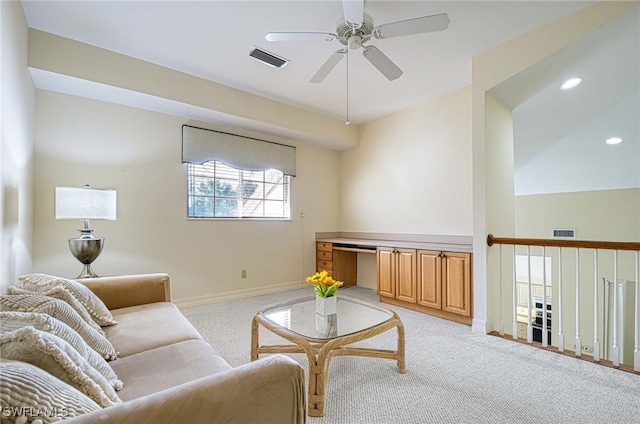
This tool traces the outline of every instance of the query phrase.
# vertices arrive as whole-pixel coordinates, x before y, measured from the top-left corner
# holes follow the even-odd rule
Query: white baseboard
[[[472,331],[477,332],[483,333],[484,334],[488,334],[486,321],[478,319],[473,319],[472,322]]]
[[[305,285],[301,282],[291,282],[289,283],[283,283],[251,289],[246,289],[214,294],[195,297],[172,300],[179,308],[186,308],[211,304],[257,296],[301,288]]]

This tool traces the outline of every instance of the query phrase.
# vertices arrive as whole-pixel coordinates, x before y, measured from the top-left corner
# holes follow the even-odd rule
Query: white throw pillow
[[[63,287],[57,286],[42,292],[33,291],[13,286],[9,286],[7,289],[7,294],[12,295],[26,294],[29,295],[40,295],[47,296],[62,300],[69,304],[88,325],[92,327],[97,331],[104,335],[104,331],[102,329],[94,320],[82,304],[67,290]]]
[[[38,330],[33,327],[29,326],[0,335],[0,356],[4,359],[15,360],[29,363],[47,372],[74,387],[89,397],[102,407],[107,407],[122,402],[109,382],[96,370],[70,345],[62,339],[52,334]]]
[[[23,312],[7,312],[0,312],[0,326],[2,333],[14,331],[27,326],[31,326],[41,331],[46,331],[59,337],[71,345],[84,359],[107,379],[117,392],[123,388],[123,384],[103,357],[87,345],[87,344],[77,332],[64,323],[49,315],[43,313]]]
[[[0,387],[0,406],[2,410],[2,422],[14,422],[21,417],[30,422],[36,419],[41,419],[43,423],[55,422],[65,418],[70,418],[102,409],[98,404],[75,388],[35,366],[25,362],[6,360],[0,360],[0,373],[2,380]]]
[[[46,291],[54,287],[59,286],[66,288],[86,309],[98,325],[103,326],[115,325],[117,323],[112,314],[100,298],[93,293],[88,287],[77,281],[40,273],[34,273],[17,277],[21,287],[28,290],[41,292]]]
[[[34,312],[47,314],[54,317],[66,324],[77,332],[89,346],[107,360],[115,360],[118,354],[113,346],[104,335],[100,333],[90,326],[78,315],[76,311],[63,300],[41,295],[2,295],[0,298],[0,310],[7,311]]]

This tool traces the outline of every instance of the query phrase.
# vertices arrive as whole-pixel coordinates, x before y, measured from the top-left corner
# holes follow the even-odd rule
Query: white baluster
[[[636,272],[635,297],[635,334],[634,357],[634,371],[640,372],[640,251],[637,251],[635,257]]]
[[[513,315],[512,320],[512,337],[514,340],[518,339],[518,334],[517,311],[517,293],[516,270],[516,247],[517,246],[513,245],[513,262],[512,285],[513,286],[512,293],[512,311]]]
[[[499,263],[500,268],[499,287],[499,310],[500,314],[499,329],[499,334],[504,337],[504,329],[503,306],[503,274],[502,259],[503,255],[502,244],[499,244],[499,254],[500,258]]]
[[[579,248],[576,248],[576,287],[575,296],[576,326],[575,349],[575,356],[580,357],[582,348],[581,342],[580,331],[580,313],[579,290],[580,286],[579,277],[580,272],[579,267]]]
[[[564,344],[563,323],[562,300],[562,295],[563,291],[562,284],[562,249],[560,246],[559,250],[558,271],[558,300],[557,304],[558,320],[558,329],[559,327],[558,335],[558,351],[563,353],[564,349]]]
[[[612,301],[613,307],[612,331],[613,335],[612,340],[612,361],[614,366],[620,366],[620,353],[617,336],[618,334],[618,316],[617,318],[618,310],[617,312],[618,306],[617,304],[618,298],[617,294],[618,290],[618,280],[617,273],[618,269],[617,262],[618,256],[618,252],[614,250],[614,266],[613,289],[613,297]]]
[[[543,290],[542,313],[542,346],[546,348],[548,345],[547,322],[547,310],[546,287],[546,246],[543,246],[542,262],[543,282]]]
[[[528,270],[528,279],[527,286],[528,290],[527,303],[527,342],[532,344],[533,338],[533,333],[532,335],[533,329],[531,323],[532,319],[531,312],[532,288],[531,287],[531,266],[530,247],[531,246],[527,245]]]
[[[594,249],[594,310],[594,338],[593,357],[595,362],[600,361],[600,346],[598,330],[599,327],[598,322],[598,283],[599,279],[598,272],[598,249]]]

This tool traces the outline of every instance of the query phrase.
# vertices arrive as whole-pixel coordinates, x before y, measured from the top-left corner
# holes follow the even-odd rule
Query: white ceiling
[[[346,61],[342,61],[322,84],[310,84],[309,79],[331,54],[342,46],[337,42],[268,42],[263,38],[267,32],[294,31],[335,32],[336,24],[342,14],[341,1],[264,1],[22,1],[29,27],[66,37],[164,66],[272,99],[340,119],[346,118]],[[372,41],[405,72],[397,81],[389,82],[356,50],[349,61],[349,118],[357,125],[425,101],[470,84],[472,56],[542,25],[572,13],[596,2],[561,1],[388,1],[366,0],[365,12],[372,16],[376,25],[445,12],[452,21],[447,31]],[[285,67],[279,70],[267,66],[248,56],[253,45],[262,48],[292,61]]]
[[[26,1],[22,2],[29,27],[80,41],[345,121],[346,117],[347,61],[343,60],[320,85],[308,81],[332,53],[343,46],[337,42],[311,41],[268,42],[263,38],[267,32],[334,32],[342,13],[341,1],[266,1]],[[514,109],[515,194],[524,194],[640,187],[640,10],[636,9],[491,90],[492,94]],[[397,1],[365,0],[365,9],[376,25],[445,12],[452,20],[447,31],[371,41],[405,72],[398,80],[388,82],[357,50],[349,59],[349,120],[358,125],[471,84],[471,57],[499,44],[595,3],[576,1]],[[94,98],[277,136],[296,138],[294,134],[285,134],[283,128],[271,128],[221,113],[129,91],[31,69],[36,87]],[[271,68],[248,56],[255,45],[292,61],[282,69]],[[583,76],[583,84],[569,93],[557,89],[566,76]],[[602,140],[610,134],[624,137],[622,146],[605,146]],[[343,149],[324,140],[326,147]]]

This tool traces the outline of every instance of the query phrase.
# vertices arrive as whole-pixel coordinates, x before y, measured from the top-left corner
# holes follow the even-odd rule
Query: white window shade
[[[295,147],[206,129],[183,125],[182,129],[183,137],[183,163],[201,164],[211,161],[219,161],[237,169],[257,171],[263,171],[269,169],[278,169],[286,175],[296,176],[296,166]]]

